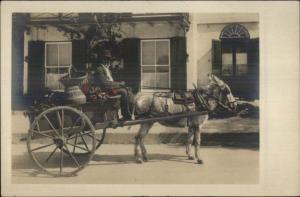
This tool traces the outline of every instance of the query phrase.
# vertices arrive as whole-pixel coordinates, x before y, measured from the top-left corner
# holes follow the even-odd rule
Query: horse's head
[[[207,95],[207,89],[198,88],[194,87],[194,90],[192,92],[194,99],[196,105],[199,110],[202,110],[213,111],[217,108],[218,104],[215,99],[209,98]]]
[[[228,85],[224,82],[215,76],[214,75],[210,75],[209,77],[210,81],[206,88],[205,89],[201,89],[197,88],[194,84],[194,90],[193,92],[197,106],[203,109],[210,111],[215,111],[219,109],[227,111],[234,112],[236,107],[236,102],[234,98]]]

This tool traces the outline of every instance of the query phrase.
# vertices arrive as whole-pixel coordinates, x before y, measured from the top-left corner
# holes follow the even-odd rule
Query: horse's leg
[[[191,126],[189,126],[188,129],[187,143],[186,146],[186,154],[188,155],[188,159],[190,160],[194,160],[194,158],[191,153],[191,148],[193,141],[194,132],[194,128]]]
[[[195,127],[194,128],[194,134],[195,142],[194,146],[195,150],[195,156],[197,160],[197,162],[198,164],[202,164],[204,162],[200,159],[199,154],[199,150],[201,142],[201,136],[199,126]]]
[[[140,128],[136,136],[135,137],[134,153],[135,158],[137,163],[142,163],[142,160],[140,154],[140,149],[139,151],[140,145],[139,147],[140,143],[140,131],[142,128],[142,126],[140,126]]]
[[[147,151],[144,144],[144,140],[146,136],[151,128],[153,124],[154,123],[149,123],[142,125],[145,127],[142,130],[141,134],[140,145],[141,150],[142,154],[143,161],[146,162],[148,161],[147,152]]]
[[[135,137],[135,154],[136,162],[138,163],[142,163],[142,161],[143,161],[141,157],[140,150],[141,149],[143,155],[143,159],[144,157],[145,159],[146,151],[143,141],[144,143],[144,138],[148,131],[152,125],[153,124],[145,123],[143,124],[141,124],[140,128],[136,136]]]

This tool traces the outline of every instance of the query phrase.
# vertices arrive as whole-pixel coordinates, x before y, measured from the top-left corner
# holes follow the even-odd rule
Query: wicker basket
[[[72,74],[74,75],[68,74],[66,75],[61,78],[60,81],[64,86],[66,88],[74,86],[78,86],[82,84],[83,81],[87,80],[88,75],[86,74],[88,73],[82,72],[76,72],[76,75]]]

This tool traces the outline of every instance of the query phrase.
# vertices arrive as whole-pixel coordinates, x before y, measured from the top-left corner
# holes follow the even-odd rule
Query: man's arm
[[[107,80],[107,76],[105,70],[101,67],[99,66],[96,70],[95,74],[94,78],[95,76],[95,81],[96,85],[100,85],[99,86],[104,88],[105,89],[110,89],[119,88],[123,86],[124,86],[124,82],[116,82]]]

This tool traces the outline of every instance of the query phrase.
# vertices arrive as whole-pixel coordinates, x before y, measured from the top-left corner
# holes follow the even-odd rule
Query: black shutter
[[[28,47],[28,91],[29,95],[33,98],[36,98],[44,87],[45,87],[45,76],[44,63],[45,57],[44,59],[45,53],[45,42],[43,41],[30,41]]]
[[[187,86],[187,73],[186,62],[187,58],[186,43],[186,38],[184,37],[175,37],[171,38],[170,50],[171,52],[170,56],[171,62],[171,89],[176,90],[186,90]]]
[[[140,78],[141,73],[140,60],[140,39],[136,38],[128,38],[123,40],[122,52],[124,63],[123,75],[123,79],[126,83],[127,86],[131,87],[134,93],[138,92],[140,90],[141,76]]]
[[[258,38],[254,38],[254,39],[249,40],[248,45],[248,55],[247,60],[248,58],[248,64],[249,76],[251,79],[249,83],[251,84],[251,87],[248,88],[248,93],[249,91],[248,97],[252,99],[258,99],[259,97],[259,40]]]
[[[221,41],[217,40],[212,40],[212,62],[211,60],[212,64],[212,73],[218,76],[222,75],[221,74],[222,62],[221,45]]]
[[[86,69],[87,56],[86,53],[87,52],[86,41],[84,40],[73,40],[72,43],[72,62],[73,66],[78,70],[83,71],[87,70]]]
[[[258,74],[259,68],[259,40],[260,39],[257,38],[249,40],[248,45],[248,58],[247,56],[248,62],[249,74]]]

